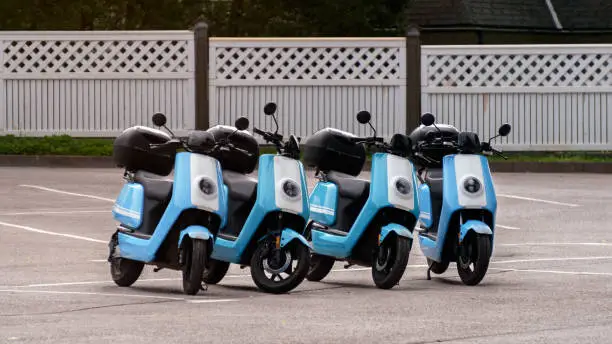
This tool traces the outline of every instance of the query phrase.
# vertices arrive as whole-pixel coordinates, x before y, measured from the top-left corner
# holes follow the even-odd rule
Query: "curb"
[[[20,155],[0,155],[0,167],[35,167],[58,168],[117,168],[113,162],[113,158],[109,156],[101,157],[73,156]],[[491,171],[495,173],[612,173],[612,162],[518,162],[494,161],[490,163]],[[371,166],[370,162],[366,162],[364,166],[364,170],[369,170]]]

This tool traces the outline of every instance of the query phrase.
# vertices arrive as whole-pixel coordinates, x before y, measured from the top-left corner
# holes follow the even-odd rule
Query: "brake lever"
[[[508,157],[504,156],[501,152],[495,149],[491,148],[491,151],[496,155],[504,159],[504,160],[508,160]]]

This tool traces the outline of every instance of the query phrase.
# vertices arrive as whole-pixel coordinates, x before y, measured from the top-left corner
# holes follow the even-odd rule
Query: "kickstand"
[[[206,291],[208,290],[208,287],[206,283],[202,282],[201,286],[200,287],[201,290]]]
[[[427,274],[427,280],[431,280],[431,267],[428,267]]]

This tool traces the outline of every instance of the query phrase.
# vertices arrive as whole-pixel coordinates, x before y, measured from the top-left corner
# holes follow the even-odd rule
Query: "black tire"
[[[492,253],[491,246],[491,241],[489,236],[477,234],[471,234],[467,239],[459,250],[459,253],[457,259],[457,267],[458,273],[462,281],[466,285],[473,286],[479,284],[484,277],[487,271]]]
[[[191,240],[184,246],[185,262],[183,269],[183,290],[186,295],[196,295],[201,288],[203,275],[206,264],[206,258],[207,244],[205,240]]]
[[[212,285],[219,283],[223,279],[227,272],[230,266],[230,262],[224,262],[212,259],[209,259],[207,262],[206,267],[203,273],[203,277],[202,279],[204,283]]]
[[[128,259],[122,258],[112,258],[110,264],[110,269],[112,278],[115,283],[116,284],[121,287],[128,287],[137,281],[141,274],[144,267],[144,263]]]
[[[280,249],[276,249],[275,244],[267,239],[259,243],[259,244],[251,258],[250,267],[252,279],[259,288],[264,291],[269,293],[278,294],[286,293],[295,288],[304,280],[308,272],[310,263],[310,255],[309,248],[301,243],[294,242]],[[275,253],[283,259],[277,263],[269,261],[274,259]],[[289,275],[286,279],[281,277],[283,273]],[[281,265],[285,266],[289,258],[288,266],[283,269]],[[297,261],[297,265],[293,267],[293,261]],[[278,273],[269,270],[272,269],[277,269]],[[266,272],[271,273],[270,277],[266,276]],[[292,271],[287,272],[290,266]],[[264,263],[269,266],[264,268]],[[280,281],[276,281],[277,275]]]
[[[434,261],[428,258],[427,257],[427,262],[430,269],[434,274],[441,274],[445,272],[448,268],[450,264],[450,261],[446,260],[439,262]]]
[[[410,239],[398,236],[394,238],[389,238],[383,242],[383,245],[379,247],[378,253],[373,257],[372,268],[372,277],[377,287],[381,289],[391,289],[400,281],[405,271],[408,261],[412,243]]]
[[[333,267],[335,263],[335,258],[327,256],[315,254],[311,254],[309,270],[306,279],[313,282],[318,282],[325,278],[329,274]]]

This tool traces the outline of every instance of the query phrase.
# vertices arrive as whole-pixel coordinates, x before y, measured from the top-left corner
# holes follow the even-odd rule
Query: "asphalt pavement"
[[[252,281],[248,270],[233,266],[224,281],[193,297],[183,295],[179,272],[163,270],[154,274],[152,267],[146,267],[141,279],[129,288],[119,288],[110,279],[106,243],[116,228],[110,210],[123,182],[120,169],[0,168],[0,343],[270,343],[609,343],[612,335],[612,231],[608,223],[612,208],[612,174],[494,174],[499,205],[493,261],[483,283],[474,287],[462,286],[453,264],[445,274],[426,281],[425,261],[416,241],[409,260],[409,266],[400,284],[392,290],[379,290],[374,286],[369,269],[354,267],[347,270],[339,262],[332,273],[320,283],[306,282],[287,295],[270,295],[259,291]]]

